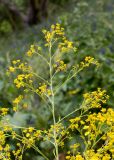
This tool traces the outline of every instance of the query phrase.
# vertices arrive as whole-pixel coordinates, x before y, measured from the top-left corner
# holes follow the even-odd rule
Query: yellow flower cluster
[[[31,56],[36,52],[35,47],[34,45],[31,45],[29,50],[27,51],[27,55],[30,56]]]
[[[100,152],[102,153],[98,152],[96,154],[95,150],[91,149],[89,151],[88,149],[85,153],[85,156],[87,160],[91,159],[94,160],[111,160],[111,158],[110,154],[106,153],[104,153]]]
[[[22,160],[22,158],[23,146],[19,143],[17,143],[16,146],[18,149],[17,150],[13,150],[12,152],[16,159]]]
[[[24,130],[23,131],[22,144],[27,146],[26,147],[26,148],[30,148],[34,145],[35,145],[36,140],[39,140],[41,137],[41,131],[40,130],[36,130],[32,127],[30,127]]]
[[[72,130],[79,128],[79,121],[81,124],[85,124],[85,122],[81,121],[80,117],[75,117],[77,118],[70,119],[71,124],[70,127]]]
[[[69,133],[69,132],[62,123],[56,123],[55,125],[51,125],[50,129],[47,131],[45,129],[44,133],[47,135],[44,136],[44,140],[48,140],[53,142],[54,139],[53,134],[55,131],[56,135],[56,144],[57,142],[58,146],[63,147],[64,145],[64,140],[68,137]]]
[[[4,121],[3,124],[1,122],[2,130],[1,132],[0,130],[0,159],[3,160],[3,159],[6,160],[11,160],[11,156],[12,154],[14,155],[16,159],[21,160],[22,160],[23,152],[27,149],[32,147],[33,149],[35,145],[35,144],[39,139],[40,141],[40,139],[42,135],[41,136],[41,131],[39,130],[34,129],[33,127],[29,127],[25,129],[23,128],[21,128],[22,133],[22,137],[21,135],[18,135],[18,131],[16,134],[15,128],[15,126],[13,130],[13,126],[11,126],[8,124],[4,124]],[[17,143],[15,147],[17,147],[13,150],[12,151],[10,145],[6,144],[7,143],[7,139],[5,138],[9,137],[13,139],[17,140]]]
[[[46,46],[50,46],[49,45],[54,43],[58,41],[58,47],[61,52],[67,52],[72,49],[75,50],[77,49],[73,46],[73,42],[70,41],[65,37],[64,28],[62,28],[60,24],[57,23],[57,24],[51,26],[51,30],[49,31],[45,30],[41,31],[44,33],[46,42],[48,42],[44,45]]]
[[[44,83],[40,85],[38,89],[36,89],[36,92],[41,95],[46,95],[51,96],[52,94],[50,89],[48,89],[48,86]]]
[[[10,148],[9,144],[4,145],[4,148],[0,143],[0,160],[11,160]]]
[[[46,46],[48,46],[50,42],[54,39],[56,40],[60,37],[62,36],[63,37],[65,33],[64,32],[64,28],[61,27],[60,24],[56,23],[58,24],[54,25],[51,26],[51,30],[49,31],[45,30],[45,29],[41,31],[44,33],[46,42],[47,42]]]
[[[10,66],[8,69],[7,74],[9,75],[11,73],[15,72],[16,69],[15,66]],[[15,65],[21,61],[19,60],[15,60],[11,63],[14,65]]]
[[[83,95],[84,99],[83,105],[84,109],[93,108],[100,108],[102,103],[106,103],[106,102],[109,98],[110,97],[106,94],[106,90],[101,90],[101,88],[98,88],[97,91],[89,92],[91,93],[86,93]]]
[[[14,84],[15,84],[17,88],[25,87],[27,83],[28,84],[30,84],[33,82],[32,78],[34,76],[30,73],[28,74],[19,74],[14,80]]]
[[[36,55],[38,51],[38,53],[43,49],[39,46],[35,45],[31,45],[29,50],[27,51],[27,55],[30,57],[34,54],[36,53]]]
[[[19,74],[15,80],[14,78],[14,83],[18,89],[19,88],[26,86],[25,85],[23,79],[24,81],[24,74],[20,74],[20,76]]]
[[[11,160],[10,147],[10,145],[8,144],[6,144],[6,137],[8,137],[6,133],[7,129],[6,131],[6,127],[2,128],[3,126],[1,122],[1,129],[3,130],[0,130],[0,160],[4,160],[2,159],[7,160]]]
[[[25,63],[20,63],[20,60],[16,60],[12,61],[12,63],[13,65],[8,68],[8,72],[6,73],[10,74],[11,72],[15,72],[16,70],[20,70],[24,72],[27,71],[31,71],[32,67],[31,69],[31,66],[27,66],[27,65],[26,61]]]
[[[89,160],[89,159],[96,160],[112,160],[110,159],[114,158],[114,145],[113,147],[114,141],[114,110],[110,108],[106,110],[105,108],[102,108],[100,112],[86,115],[84,119],[80,117],[76,117],[76,118],[70,120],[71,124],[69,128],[73,129],[71,130],[75,130],[75,129],[80,133],[80,137],[83,139],[86,146],[86,150],[83,154],[86,159]],[[99,142],[102,142],[96,151],[94,149]],[[69,156],[68,156],[70,160],[73,158]],[[78,145],[79,144],[76,144],[76,148]],[[101,141],[105,141],[103,142]]]
[[[96,66],[100,66],[99,65],[98,61],[93,58],[93,57],[88,56],[86,57],[85,57],[84,61],[80,62],[79,67],[82,68],[89,67],[91,63],[92,64],[95,64]]]
[[[59,60],[57,60],[55,64],[52,66],[55,68],[56,72],[63,71],[65,71],[67,66],[64,62],[65,61]]]
[[[14,104],[13,109],[13,111],[17,111],[18,109],[18,104],[22,101],[23,97],[24,96],[20,95],[18,97],[13,100],[13,106]]]
[[[7,115],[7,114],[9,110],[9,108],[0,108],[0,115],[4,116]]]
[[[63,39],[63,42],[60,42],[58,46],[58,48],[59,48],[61,52],[66,52],[72,49],[75,51],[76,51],[76,49],[73,45],[73,42],[66,39],[66,37],[63,37],[62,41]]]
[[[4,145],[5,144],[5,140],[6,138],[4,132],[5,131],[0,131],[0,139],[1,137],[0,141],[0,145]],[[1,146],[0,146],[1,149],[3,147]]]
[[[83,69],[88,67],[92,64],[97,65],[95,66],[99,67],[99,65],[98,61],[93,58],[94,57],[86,56],[88,57],[84,57],[86,58],[78,64],[72,67],[72,71],[75,73],[76,72],[77,73],[83,70]],[[75,75],[75,74],[74,73],[74,75]]]
[[[17,74],[17,75],[14,79],[14,83],[17,88],[20,89],[18,88],[22,88],[26,89],[23,91],[29,91],[27,90],[32,88],[33,81],[34,75],[33,77],[33,72],[32,67],[25,62],[26,63],[21,63],[21,61],[19,60],[15,60],[13,61],[12,62],[12,66],[10,66],[7,73],[8,73],[9,76],[9,74],[15,71]],[[12,72],[12,68],[14,68],[14,69]]]
[[[78,154],[75,156],[70,155],[70,153],[69,151],[69,155],[66,156],[66,160],[84,160],[84,158],[79,154]],[[92,158],[91,160],[93,160]],[[89,160],[89,159],[88,158],[88,160]]]

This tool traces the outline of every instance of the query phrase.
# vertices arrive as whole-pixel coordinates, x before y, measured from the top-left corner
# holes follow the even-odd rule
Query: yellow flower
[[[9,72],[14,72],[15,70],[15,68],[11,66],[10,68],[9,66]]]
[[[29,50],[27,51],[27,55],[30,56],[32,56],[35,52],[35,46],[33,45],[31,45]]]
[[[0,109],[1,115],[5,116],[8,112],[10,110],[7,108],[2,108]]]
[[[19,103],[23,98],[22,94],[21,96],[20,94],[18,97],[13,100],[13,104],[14,104],[18,105]]]
[[[67,66],[64,62],[65,61],[59,60],[58,60],[55,62],[57,63],[52,66],[56,69],[57,72],[61,71],[65,71]]]

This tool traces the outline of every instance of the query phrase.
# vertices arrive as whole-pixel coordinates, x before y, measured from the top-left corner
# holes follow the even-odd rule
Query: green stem
[[[38,148],[34,145],[31,146],[41,155],[47,160],[49,160]]]
[[[46,64],[50,65],[49,64],[46,58],[43,57],[45,56],[43,56],[37,52],[34,52],[41,57],[46,63]]]
[[[74,113],[82,109],[81,107],[77,109],[76,109],[65,116],[56,123],[59,123]]]
[[[52,67],[52,62],[51,49],[52,45],[51,47],[51,43],[50,41],[49,49],[49,53],[50,59],[49,63],[50,71],[50,86],[52,97],[51,98],[51,102],[52,110],[53,120],[54,126],[56,125],[55,114],[55,110],[54,97],[53,86],[53,82]],[[54,138],[54,142],[55,146],[54,144],[55,148],[55,156],[56,160],[59,160],[58,146],[56,138],[57,138],[57,134],[55,128],[55,126],[54,128],[54,132],[53,130]]]
[[[48,81],[39,75],[33,72],[32,73],[33,75],[37,77],[37,78],[42,80],[47,84],[49,85]]]

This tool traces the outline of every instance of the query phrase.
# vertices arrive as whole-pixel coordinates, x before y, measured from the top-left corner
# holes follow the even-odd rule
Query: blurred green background
[[[49,28],[50,24],[60,23],[65,29],[67,37],[71,40],[74,41],[78,49],[77,53],[71,54],[66,55],[65,60],[71,64],[78,63],[86,56],[90,55],[97,59],[101,63],[100,67],[96,70],[93,66],[83,71],[75,78],[64,86],[59,93],[56,98],[56,115],[57,117],[65,115],[74,109],[74,107],[79,106],[82,101],[82,95],[86,92],[95,90],[99,87],[106,89],[111,99],[107,102],[106,106],[110,107],[114,106],[114,0],[46,0],[0,0],[0,105],[1,107],[5,106],[10,107],[12,106],[12,100],[21,93],[15,87],[12,82],[12,77],[7,77],[6,71],[12,60],[20,58],[24,60],[27,60],[26,54],[25,54],[31,44],[39,43],[40,44],[44,41],[41,31],[44,28]],[[27,95],[26,101],[29,107],[25,110],[19,112],[15,114],[10,113],[9,117],[13,123],[17,124],[21,126],[34,126],[39,129],[48,128],[48,127],[52,120],[52,116],[48,109],[37,95]],[[31,58],[31,64],[34,68],[36,72],[42,72],[47,73],[47,69],[43,63],[39,58]],[[25,160],[42,160],[42,157],[41,157],[31,150],[31,152],[25,154]],[[44,151],[49,153],[52,149],[50,145],[45,143],[41,142],[39,147]],[[71,90],[75,91],[73,95],[68,95]]]

